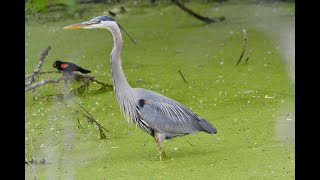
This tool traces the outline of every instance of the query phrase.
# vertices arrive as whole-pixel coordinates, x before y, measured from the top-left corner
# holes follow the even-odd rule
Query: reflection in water
[[[277,122],[276,131],[278,141],[279,140],[287,140],[290,142],[294,142],[295,138],[295,114],[293,113],[289,113],[279,119]]]
[[[281,52],[285,58],[287,67],[292,84],[293,88],[293,94],[295,91],[294,87],[295,83],[295,31],[294,22],[290,27],[286,27],[282,29],[280,41]],[[293,108],[292,112],[290,112],[280,119],[278,121],[276,128],[277,138],[280,139],[288,139],[290,142],[295,140],[295,117],[294,108]]]
[[[295,23],[295,19],[294,15],[290,15],[290,13],[286,16],[278,16],[277,12],[282,12],[277,10],[280,7],[275,6],[273,7],[274,17],[272,18],[263,15],[263,11],[260,6],[257,6],[255,14],[255,21],[257,26],[267,33],[270,37],[274,39],[279,46],[280,52],[285,59],[285,63],[287,67],[288,73],[289,78],[290,78],[293,90],[293,94],[295,94],[295,88],[294,90],[295,80]],[[291,110],[282,111],[281,114],[284,114],[277,122],[275,129],[277,134],[277,139],[285,140],[289,140],[291,142],[295,140],[295,120],[294,105],[290,104],[284,104],[280,110],[289,108]]]

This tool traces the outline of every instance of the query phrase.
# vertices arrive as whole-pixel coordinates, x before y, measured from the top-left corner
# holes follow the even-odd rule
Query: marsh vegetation
[[[54,97],[42,98],[51,94],[65,93],[69,90],[63,82],[45,85],[25,93],[25,159],[45,163],[26,163],[25,168],[26,179],[74,179],[199,179],[283,179],[295,179],[294,111],[294,49],[294,24],[295,10],[294,3],[282,2],[262,3],[258,1],[236,1],[230,0],[222,3],[211,1],[206,3],[193,1],[185,3],[199,13],[212,17],[226,16],[226,21],[207,24],[192,17],[167,1],[153,5],[148,1],[128,1],[117,3],[99,3],[71,4],[66,6],[26,15],[25,30],[25,61],[26,77],[31,74],[38,62],[41,51],[50,45],[51,49],[42,67],[43,72],[54,70],[51,63],[58,59],[76,63],[89,70],[96,80],[112,85],[109,57],[113,42],[111,34],[104,30],[80,30],[68,31],[61,29],[67,25],[77,23],[99,15],[108,14],[108,10],[118,10],[122,5],[127,11],[114,17],[130,34],[136,42],[135,45],[125,34],[122,55],[122,66],[128,80],[132,87],[141,87],[155,91],[176,100],[214,124],[219,132],[214,135],[198,133],[166,141],[165,146],[168,159],[160,162],[155,140],[133,124],[128,124],[120,113],[119,106],[112,89],[97,91],[101,85],[92,83],[85,92],[62,99]],[[84,112],[74,101],[78,103],[90,113],[94,119],[106,129],[106,138],[101,138],[97,124],[88,122],[83,116],[78,116],[77,111]],[[247,35],[247,48],[242,62],[235,66],[243,49],[243,28]],[[59,74],[42,75],[42,79],[59,78]],[[243,62],[252,47],[254,49],[247,64]],[[69,83],[69,88],[79,87],[79,82]],[[187,82],[182,79],[181,72]]]

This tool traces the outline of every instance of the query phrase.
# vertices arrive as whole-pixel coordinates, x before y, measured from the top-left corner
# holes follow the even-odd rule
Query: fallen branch
[[[113,87],[112,85],[108,84],[106,84],[97,80],[96,81],[94,76],[92,76],[74,73],[70,75],[71,74],[65,74],[64,72],[60,78],[54,79],[49,79],[40,81],[36,83],[34,83],[28,86],[26,84],[25,88],[25,92],[31,90],[49,83],[54,83],[54,84],[58,83],[62,80],[66,82],[69,81],[81,81],[83,82],[81,86],[76,89],[72,90],[71,93],[76,92],[83,92],[82,90],[86,89],[89,85],[90,82],[94,82],[101,85],[102,87],[98,90],[101,91],[101,89],[108,88],[112,89]]]
[[[26,92],[33,89],[38,87],[41,86],[42,86],[49,83],[57,83],[62,79],[63,79],[61,76],[60,78],[54,79],[43,80],[33,84],[28,85],[28,87],[26,84],[25,88],[25,92]]]
[[[115,17],[116,15],[116,13],[111,11],[112,10],[108,10],[108,12],[111,16]]]
[[[76,74],[74,78],[74,79],[78,81],[82,81],[83,82],[80,87],[77,88],[71,91],[71,93],[81,93],[81,94],[87,89],[88,89],[90,83],[96,83],[101,85],[101,88],[97,90],[98,92],[103,90],[107,88],[109,89],[113,89],[113,85],[107,84],[104,83],[97,80],[92,76],[79,74]]]
[[[93,117],[82,105],[78,103],[73,100],[71,100],[87,113],[87,115],[77,110],[73,110],[77,113],[77,118],[79,113],[84,116],[87,120],[88,122],[92,123],[94,122],[98,127],[100,135],[100,139],[106,139],[106,136],[103,131],[104,129],[107,133],[109,131],[105,128],[93,118]],[[78,124],[79,122],[78,127],[80,129],[82,127],[80,123],[79,118],[78,119]]]
[[[244,41],[243,50],[236,64],[236,66],[240,63],[244,54],[246,47],[246,43],[247,35],[245,29],[243,29],[244,37]]]
[[[196,13],[182,4],[182,3],[177,0],[170,0],[174,3],[181,9],[186,12],[198,19],[207,23],[212,23],[222,21],[226,20],[225,19],[225,17],[221,17],[217,19],[214,19],[200,15]]]
[[[26,92],[49,83],[55,83],[53,84],[59,83],[62,79],[66,83],[69,81],[83,81],[82,85],[78,88],[71,91],[71,93],[74,92],[84,92],[88,87],[90,82],[93,82],[101,85],[102,87],[97,91],[100,91],[106,88],[113,88],[113,86],[109,84],[106,84],[102,82],[95,80],[94,76],[91,76],[83,74],[78,74],[74,72],[68,73],[63,72],[61,77],[60,78],[52,79],[48,79],[42,80],[38,82],[33,82],[35,81],[35,77],[38,76],[45,74],[54,73],[59,73],[62,71],[54,71],[40,72],[42,66],[44,62],[45,58],[48,54],[48,53],[51,48],[50,46],[41,52],[39,61],[36,67],[31,75],[24,80],[28,82],[25,85],[25,92]]]
[[[108,87],[113,88],[113,85],[108,84],[101,82],[97,80],[96,80],[94,76],[92,76],[81,74],[75,74],[75,80],[86,81],[94,82],[103,86],[104,86]]]
[[[39,72],[33,77],[35,77],[39,75],[47,74],[54,73],[59,73],[61,72],[57,70],[55,71],[51,71]],[[27,80],[32,77],[31,76],[31,75],[28,77],[24,79]]]
[[[51,48],[49,45],[48,48],[47,48],[43,51],[41,52],[40,57],[38,64],[29,78],[29,82],[26,83],[26,86],[31,85],[33,83],[34,79],[34,78],[39,72],[46,56],[47,56],[49,51]]]

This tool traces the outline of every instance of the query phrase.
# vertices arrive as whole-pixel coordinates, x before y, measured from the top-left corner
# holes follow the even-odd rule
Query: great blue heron
[[[129,122],[133,122],[147,133],[153,136],[158,145],[161,161],[166,157],[163,147],[163,141],[177,136],[184,135],[196,132],[203,131],[212,134],[218,133],[217,132],[216,128],[203,118],[198,116],[189,109],[177,102],[153,91],[141,88],[132,88],[127,81],[122,68],[120,55],[122,47],[122,35],[120,30],[121,26],[112,18],[108,16],[99,16],[87,21],[77,24],[75,24],[64,27],[64,29],[75,29],[79,28],[86,29],[100,28],[109,30],[112,34],[114,42],[110,57],[110,63],[115,94],[120,105],[121,112]]]

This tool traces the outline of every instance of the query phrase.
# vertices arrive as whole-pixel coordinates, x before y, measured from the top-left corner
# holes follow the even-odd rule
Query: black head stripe
[[[97,20],[106,21],[116,21],[114,19],[108,16],[99,16],[95,18],[94,18],[91,20],[89,21],[99,21]]]

